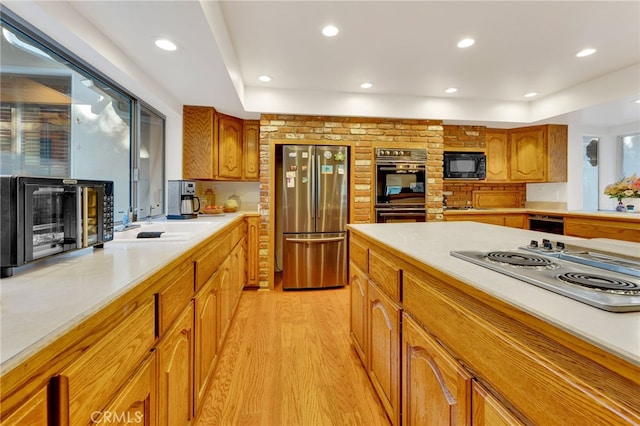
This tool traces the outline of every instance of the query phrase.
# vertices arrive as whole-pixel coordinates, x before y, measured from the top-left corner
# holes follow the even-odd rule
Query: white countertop
[[[430,222],[426,223],[361,224],[350,227],[427,265],[442,271],[522,310],[636,365],[640,365],[640,312],[612,313],[593,307],[482,267],[451,256],[449,251],[460,250],[491,250],[514,249],[527,244],[533,239],[548,238],[553,241],[589,241],[584,239],[473,222]],[[617,245],[621,245],[640,253],[640,244],[620,241]],[[607,244],[608,248],[617,244]]]
[[[14,269],[14,276],[0,280],[0,368],[3,374],[23,362],[26,358],[61,336],[79,322],[93,314],[188,250],[216,232],[244,212],[200,217],[187,222],[203,223],[205,229],[195,237],[184,241],[107,242],[102,249],[89,248],[41,260]]]

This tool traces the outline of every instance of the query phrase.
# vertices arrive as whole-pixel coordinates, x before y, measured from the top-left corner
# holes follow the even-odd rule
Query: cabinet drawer
[[[154,304],[151,298],[140,307],[100,341],[89,348],[83,355],[67,368],[61,372],[60,380],[53,381],[59,384],[58,394],[65,396],[60,401],[61,412],[65,413],[68,406],[68,419],[59,419],[61,424],[79,425],[91,423],[93,413],[101,411],[131,375],[149,352],[155,340],[154,325]],[[68,404],[64,401],[68,396]]]
[[[368,248],[364,245],[364,241],[361,240],[351,234],[350,236],[351,238],[349,248],[349,254],[350,258],[363,272],[368,273]]]
[[[166,331],[174,320],[189,302],[194,294],[194,288],[193,269],[191,264],[186,264],[175,278],[157,294],[158,316],[158,335],[162,336]]]
[[[2,425],[7,426],[18,426],[22,425],[37,426],[46,426],[50,424],[48,410],[48,397],[47,388],[43,387],[38,393],[15,411],[8,417],[2,419]]]
[[[229,244],[230,240],[229,237],[225,237],[220,241],[214,244],[213,247],[206,250],[196,259],[196,291],[199,291],[211,278],[224,259],[228,254],[230,250]]]
[[[396,266],[390,262],[384,257],[373,250],[369,250],[368,262],[369,266],[369,275],[376,284],[395,302],[399,302],[401,299],[401,293],[402,271]]]

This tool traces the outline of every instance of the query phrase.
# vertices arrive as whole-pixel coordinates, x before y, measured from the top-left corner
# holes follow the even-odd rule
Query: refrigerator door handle
[[[314,169],[317,175],[316,178],[317,181],[315,185],[316,190],[315,191],[315,201],[314,199],[316,216],[318,219],[321,217],[319,212],[320,206],[320,194],[323,189],[322,186],[321,155],[318,152],[318,148],[316,148],[317,155],[314,156],[315,164],[316,162]],[[316,231],[319,231],[318,227],[318,223],[316,223]]]
[[[312,154],[310,159],[311,179],[311,194],[313,198],[311,200],[312,205],[311,208],[311,219],[315,219],[317,215],[317,185],[316,181],[317,177],[317,171],[315,167],[315,154]],[[317,230],[316,229],[315,222],[313,226],[313,231]]]
[[[303,238],[305,239],[287,238],[286,240],[287,242],[296,243],[319,243],[336,242],[345,240],[345,239],[344,235],[340,237],[320,238]]]

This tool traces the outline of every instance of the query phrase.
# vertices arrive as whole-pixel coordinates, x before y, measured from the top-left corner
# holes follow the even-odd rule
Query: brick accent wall
[[[480,151],[484,151],[486,147],[486,127],[482,126],[469,126],[443,125],[444,150],[454,151],[457,149],[477,149]]]
[[[269,157],[272,144],[288,141],[293,144],[320,144],[328,142],[339,142],[343,145],[350,146],[353,159],[350,178],[352,186],[350,216],[350,223],[370,223],[376,221],[373,217],[374,190],[373,173],[373,148],[381,146],[405,146],[414,144],[426,147],[428,152],[427,169],[427,203],[428,221],[442,220],[442,193],[443,127],[441,121],[429,120],[320,116],[263,114],[260,121],[260,245],[259,249],[260,287],[268,288],[271,273],[270,266],[272,256],[270,228],[271,208],[278,209],[278,206],[272,206],[270,174],[271,161]]]

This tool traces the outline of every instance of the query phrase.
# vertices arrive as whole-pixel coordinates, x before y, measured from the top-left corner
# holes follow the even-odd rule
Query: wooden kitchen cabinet
[[[243,166],[243,141],[242,120],[234,117],[223,114],[218,114],[219,118],[218,149],[218,178],[226,180],[241,180],[243,176],[242,170]]]
[[[117,396],[111,404],[98,415],[92,418],[94,424],[98,424],[129,425],[133,424],[145,426],[156,426],[156,375],[155,352],[152,352],[143,363],[127,384],[119,391]]]
[[[355,348],[365,368],[367,368],[367,331],[368,291],[368,279],[366,274],[358,268],[354,262],[350,260],[349,267],[350,303],[350,322],[351,338]]]
[[[50,425],[48,408],[49,404],[47,387],[43,387],[28,401],[6,418],[2,418],[2,425],[7,426],[21,426],[25,425],[32,426],[46,426]]]
[[[527,214],[523,213],[482,213],[460,212],[447,212],[444,216],[445,221],[470,221],[511,227],[524,229],[528,228]]]
[[[509,180],[509,156],[508,131],[500,129],[486,129],[486,181],[499,181],[503,182]]]
[[[194,300],[194,312],[195,316],[194,321],[195,345],[195,370],[194,374],[195,386],[195,413],[198,413],[203,399],[208,388],[208,384],[212,376],[218,351],[219,342],[218,339],[218,322],[219,313],[218,306],[219,302],[218,297],[218,292],[220,291],[222,274],[219,269],[197,294]]]
[[[566,182],[567,178],[567,125],[544,125],[509,130],[509,180],[516,182]]]
[[[162,337],[166,331],[184,308],[192,299],[194,292],[194,276],[192,262],[184,263],[184,264],[163,278],[164,283],[163,288],[156,294],[157,308],[158,336]]]
[[[509,133],[510,155],[510,162],[509,177],[511,181],[538,182],[545,182],[545,172],[546,142],[544,129],[540,127],[531,127],[533,128],[512,129]]]
[[[245,280],[244,265],[244,253],[243,244],[239,243],[234,248],[231,253],[225,260],[221,266],[220,290],[219,303],[219,318],[218,331],[220,346],[224,340],[230,324],[243,288]]]
[[[472,376],[411,318],[405,313],[402,321],[402,346],[403,416],[402,420],[403,425],[433,425],[446,426],[471,425],[471,400],[470,396]]]
[[[183,170],[182,175],[184,179],[214,179],[218,176],[217,153],[218,127],[218,117],[214,108],[201,106],[183,106]]]
[[[212,107],[196,106],[183,106],[183,178],[188,179],[215,180],[236,180],[257,181],[259,177],[259,120],[248,120],[244,121],[235,117],[219,113]]]
[[[640,243],[640,223],[632,220],[620,220],[617,218],[589,216],[590,217],[565,215],[564,218],[564,235],[586,238],[607,238]]]
[[[473,380],[472,385],[472,424],[475,426],[521,426],[525,425],[497,399],[484,388],[477,381]]]
[[[243,123],[243,167],[242,172],[244,181],[259,181],[259,176],[260,158],[259,154],[260,132],[260,124],[259,120],[245,120]]]
[[[247,274],[246,286],[251,287],[259,287],[259,232],[260,218],[255,216],[250,216],[246,218],[247,231],[246,236],[246,276]]]
[[[193,316],[193,308],[190,302],[157,346],[158,368],[158,425],[163,426],[171,426],[188,425],[192,418],[193,367],[194,345]]]
[[[368,291],[368,298],[369,302],[368,311],[368,360],[368,371],[370,379],[392,424],[396,425],[400,424],[400,331],[401,311],[399,305],[381,291],[379,287],[369,280]]]
[[[154,301],[150,298],[104,337],[95,344],[86,349],[84,353],[70,365],[62,371],[53,383],[53,392],[58,395],[56,411],[61,415],[56,421],[60,425],[91,424],[97,413],[102,413],[121,387],[127,382],[149,352],[155,340],[154,314],[155,310]]]

